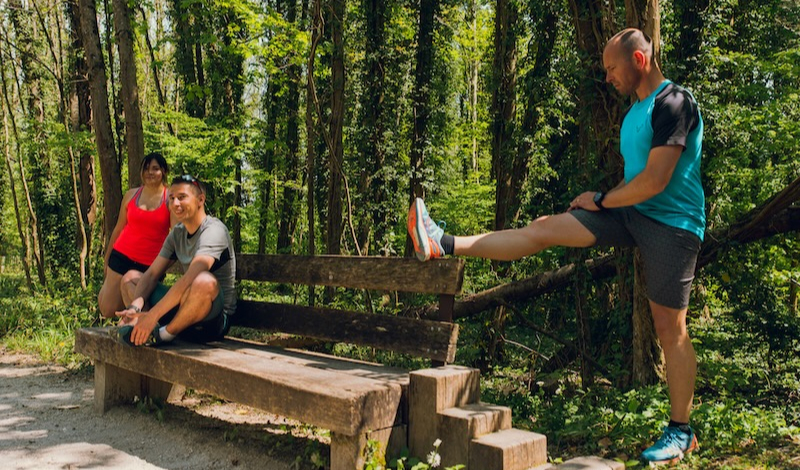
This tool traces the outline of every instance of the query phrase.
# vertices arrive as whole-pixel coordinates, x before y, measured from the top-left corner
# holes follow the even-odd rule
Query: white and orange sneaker
[[[441,244],[441,239],[444,234],[444,230],[432,221],[429,215],[423,200],[417,197],[409,209],[408,220],[408,231],[413,243],[416,254],[420,261],[426,261],[430,259],[440,258],[445,254]]]

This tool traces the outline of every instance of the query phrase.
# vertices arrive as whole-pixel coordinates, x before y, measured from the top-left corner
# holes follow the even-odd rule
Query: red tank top
[[[155,209],[150,211],[139,208],[137,203],[143,188],[140,188],[127,204],[127,222],[115,243],[113,248],[134,261],[150,266],[159,253],[164,241],[170,230],[170,216],[166,201],[166,187],[162,196],[161,204]]]

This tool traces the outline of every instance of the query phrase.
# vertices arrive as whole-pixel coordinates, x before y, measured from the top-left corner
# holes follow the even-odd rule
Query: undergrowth
[[[797,341],[787,343],[790,350],[786,353],[759,344],[757,336],[741,329],[734,314],[720,309],[692,319],[690,328],[699,363],[698,377],[692,423],[700,441],[700,449],[678,466],[685,469],[800,469],[800,356]],[[640,467],[638,457],[642,449],[656,439],[668,417],[669,403],[666,386],[660,385],[623,390],[612,385],[612,379],[598,375],[595,384],[585,387],[581,385],[578,372],[567,368],[551,374],[532,375],[528,350],[507,354],[505,364],[482,372],[482,401],[512,407],[515,426],[547,435],[550,460],[557,463],[579,455],[597,455],[626,462],[629,467]],[[44,360],[75,368],[87,366],[87,359],[74,353],[74,331],[79,327],[109,324],[98,317],[94,289],[61,289],[57,295],[40,292],[28,293],[22,277],[5,275],[0,277],[0,343],[7,348],[36,354]],[[424,361],[362,347],[323,344],[317,347],[327,352],[409,368],[427,367]],[[471,366],[482,326],[466,323],[462,327],[458,361]],[[255,292],[257,296],[279,301],[303,301],[305,295],[292,290],[266,290]],[[358,304],[360,293],[342,295],[339,302]],[[242,335],[259,336],[243,330]]]

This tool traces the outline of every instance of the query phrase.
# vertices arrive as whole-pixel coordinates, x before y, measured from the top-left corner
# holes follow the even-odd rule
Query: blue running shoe
[[[444,256],[444,251],[441,245],[441,239],[444,234],[444,230],[435,223],[431,219],[425,206],[424,201],[420,198],[416,198],[409,210],[408,219],[408,231],[413,243],[416,254],[420,261],[426,261]]]
[[[693,451],[698,448],[698,444],[696,436],[693,430],[688,434],[673,426],[666,426],[662,435],[654,444],[642,453],[642,458],[648,461],[651,467],[654,466],[675,463],[683,459],[685,455]]]

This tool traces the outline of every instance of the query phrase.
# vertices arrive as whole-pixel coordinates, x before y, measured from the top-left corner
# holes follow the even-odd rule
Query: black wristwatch
[[[139,313],[141,312],[141,308],[132,304],[128,306],[127,309],[132,310],[133,310],[137,313]]]
[[[605,210],[606,209],[602,204],[606,194],[600,191],[597,191],[593,197],[593,201],[597,207],[601,210]]]

